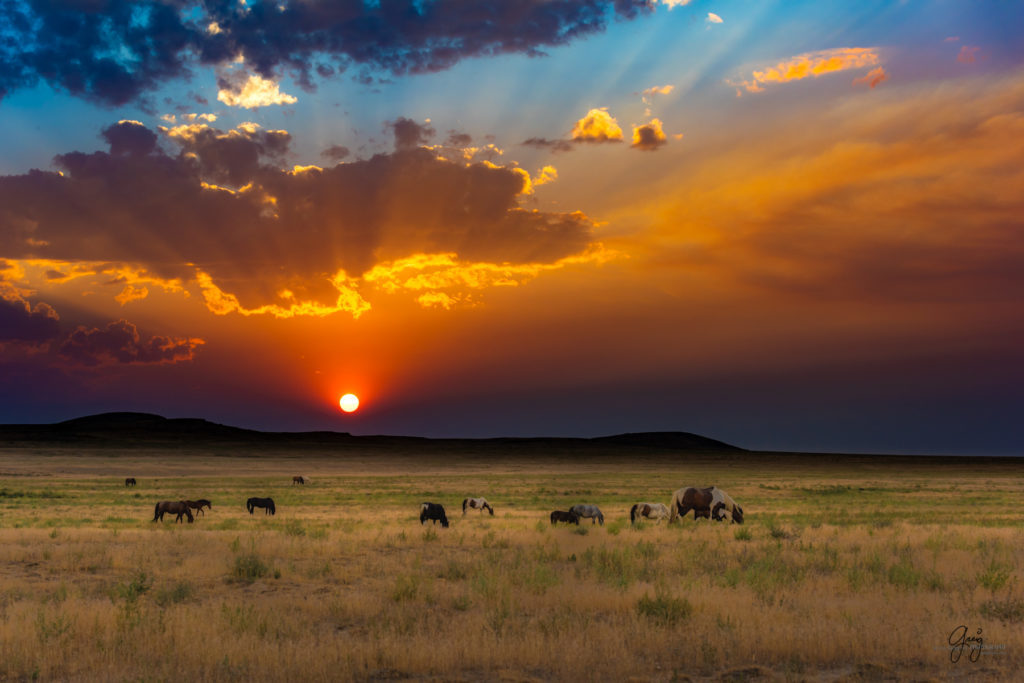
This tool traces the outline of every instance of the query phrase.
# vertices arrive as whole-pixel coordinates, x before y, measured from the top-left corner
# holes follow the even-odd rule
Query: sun
[[[339,404],[342,410],[347,413],[353,413],[359,406],[360,401],[358,397],[350,392],[341,397]]]

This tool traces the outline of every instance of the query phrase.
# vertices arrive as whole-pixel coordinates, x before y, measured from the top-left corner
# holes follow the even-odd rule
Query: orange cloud
[[[125,286],[121,293],[116,296],[115,300],[123,306],[132,301],[140,300],[144,299],[148,296],[149,292],[148,288],[144,287],[136,287],[130,284]]]
[[[610,142],[621,142],[623,138],[623,132],[615,118],[608,113],[607,108],[596,108],[590,110],[585,117],[576,122],[571,133],[573,142],[589,142],[593,143]]]
[[[840,71],[878,65],[880,57],[876,48],[836,48],[830,50],[826,50],[798,55],[767,68],[754,70],[750,79],[728,83],[751,92],[762,92],[768,84],[789,82]]]
[[[963,45],[960,50],[957,57],[958,62],[966,64],[971,64],[975,63],[977,58],[976,56],[981,48],[977,46],[971,46]]]
[[[217,99],[229,106],[250,109],[274,105],[294,104],[298,98],[280,91],[279,83],[272,80],[265,79],[256,74],[249,75],[247,79],[243,76],[233,76],[221,79]]]
[[[852,85],[864,84],[868,84],[870,88],[874,88],[879,84],[887,80],[888,80],[888,75],[882,67],[877,67],[864,76],[853,80]]]
[[[242,305],[236,295],[224,291],[216,285],[210,275],[200,270],[196,274],[196,279],[202,292],[207,308],[216,315],[224,315],[235,313],[245,316],[268,315],[278,318],[307,317],[324,317],[340,312],[347,312],[357,319],[370,308],[370,304],[363,299],[353,286],[353,281],[341,270],[330,279],[331,284],[337,292],[337,297],[333,304],[324,304],[310,300],[301,300],[290,290],[281,290],[277,295],[285,304],[270,304],[249,308]]]
[[[654,151],[667,143],[667,138],[662,128],[662,122],[658,119],[654,118],[649,123],[633,127],[632,140],[631,147],[646,151]]]

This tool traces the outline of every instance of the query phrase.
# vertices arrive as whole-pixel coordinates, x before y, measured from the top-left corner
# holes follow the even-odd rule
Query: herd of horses
[[[673,522],[692,511],[695,521],[701,518],[743,524],[744,516],[742,508],[726,492],[715,486],[704,488],[686,487],[676,490],[669,505],[661,503],[643,502],[634,504],[630,510],[630,523],[635,524],[643,519]],[[204,508],[213,510],[211,502],[205,499],[196,500],[162,501],[156,504],[153,521],[162,521],[165,514],[174,514],[176,523],[182,522],[184,516],[191,524],[200,512],[205,516]],[[604,515],[598,506],[593,504],[575,504],[568,510],[553,510],[549,516],[551,525],[562,523],[579,525],[581,519],[591,519],[592,524],[604,525]],[[420,522],[422,526],[428,520],[448,528],[449,524],[444,506],[439,503],[425,502],[420,505]],[[276,515],[276,505],[271,497],[251,497],[246,502],[246,508],[251,516],[257,508],[263,509],[265,514]],[[484,497],[465,498],[462,502],[463,517],[470,510],[486,511],[494,517],[494,508]],[[309,479],[301,476],[294,476],[291,484],[305,484]],[[125,487],[136,485],[136,480],[130,477],[125,480]]]

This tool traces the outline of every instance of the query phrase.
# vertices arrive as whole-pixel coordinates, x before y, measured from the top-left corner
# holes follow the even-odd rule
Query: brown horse
[[[552,525],[556,525],[557,522],[564,522],[572,524],[579,525],[580,516],[573,511],[567,511],[555,510],[550,513],[550,521]]]
[[[133,477],[129,477],[125,479],[125,485],[126,487],[135,486],[137,482],[135,478]]]
[[[212,510],[212,505],[210,500],[204,499],[200,499],[192,502],[192,500],[185,501],[191,509],[197,510],[196,514],[202,512],[205,517],[204,507]]]
[[[295,475],[297,476],[293,476],[292,483],[293,485],[297,484],[304,485],[306,482],[304,477],[300,475]]]
[[[183,516],[187,516],[188,522],[193,523],[194,519],[187,502],[183,501],[161,501],[156,504],[154,517],[152,521],[162,521],[164,514],[170,513],[176,515],[175,522],[181,522]]]
[[[676,517],[684,517],[690,510],[694,510],[694,519],[703,518],[711,519],[711,509],[714,498],[713,491],[714,487],[701,488],[687,487],[675,491],[670,506],[670,522],[675,521]]]
[[[662,519],[668,519],[670,514],[668,507],[661,503],[638,503],[633,505],[630,511],[630,516],[631,524],[635,524],[642,518],[652,519],[659,521]]]

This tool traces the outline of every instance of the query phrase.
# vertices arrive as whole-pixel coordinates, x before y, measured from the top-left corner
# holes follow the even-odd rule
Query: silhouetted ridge
[[[591,441],[611,443],[619,445],[641,446],[651,448],[657,448],[687,450],[695,449],[706,450],[720,450],[743,451],[744,449],[716,440],[686,432],[643,432],[641,433],[628,433],[595,438]]]

